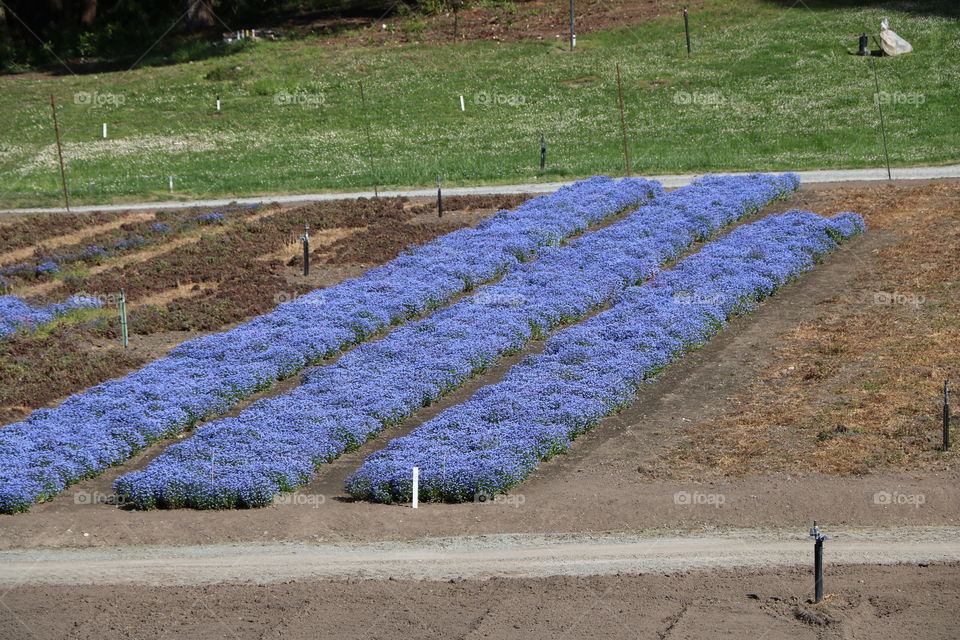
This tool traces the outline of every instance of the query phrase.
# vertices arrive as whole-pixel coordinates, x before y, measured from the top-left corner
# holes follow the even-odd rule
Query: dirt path
[[[726,530],[686,535],[562,534],[558,535],[518,534],[428,539],[412,541],[331,545],[289,544],[212,546],[10,551],[0,553],[0,584],[119,584],[184,585],[244,581],[271,583],[294,579],[340,578],[441,580],[516,577],[574,576],[655,573],[671,573],[699,569],[808,565],[812,543],[802,530]],[[828,554],[831,564],[876,564],[960,562],[960,530],[953,528],[891,528],[829,531]]]

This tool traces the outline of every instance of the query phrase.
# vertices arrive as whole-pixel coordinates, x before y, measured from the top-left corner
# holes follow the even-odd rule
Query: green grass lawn
[[[917,2],[872,3],[872,7],[808,10],[802,3],[793,8],[759,0],[714,0],[692,14],[694,55],[686,57],[681,14],[619,30],[577,37],[579,52],[566,52],[562,38],[555,42],[475,43],[349,48],[307,40],[258,44],[220,58],[97,75],[5,76],[0,84],[0,206],[56,204],[62,196],[48,97],[56,93],[72,202],[81,203],[169,197],[167,176],[174,175],[175,197],[248,195],[432,184],[439,173],[447,185],[552,180],[599,174],[623,175],[624,168],[614,64],[620,62],[634,174],[748,170],[788,170],[882,166],[884,160],[870,59],[853,56],[859,32],[877,32],[883,16],[916,50],[899,58],[876,58],[892,163],[899,166],[957,162],[959,145],[960,22],[946,9],[924,13]],[[361,79],[366,93],[370,138],[368,146],[358,88]],[[539,170],[539,138],[542,131],[549,146],[546,171]],[[222,99],[223,113],[213,113],[216,96]],[[102,122],[108,122],[108,140],[101,139]]]

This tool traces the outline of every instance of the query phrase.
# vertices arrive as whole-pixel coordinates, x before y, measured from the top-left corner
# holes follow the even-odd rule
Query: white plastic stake
[[[419,480],[419,467],[412,467],[412,508],[416,509],[418,506]]]
[[[172,194],[173,191],[173,175],[169,176],[169,190]]]
[[[103,123],[102,126],[102,136],[105,140],[107,137],[107,123]]]
[[[219,112],[221,111],[221,102],[219,98],[216,101],[216,111]]]
[[[460,101],[461,111],[465,111],[465,107],[464,98],[461,94],[459,97]]]

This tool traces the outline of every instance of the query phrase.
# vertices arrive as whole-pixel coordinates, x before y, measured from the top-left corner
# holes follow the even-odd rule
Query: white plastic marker
[[[219,112],[221,111],[221,102],[219,98],[217,98],[216,101],[216,111]]]
[[[412,508],[416,509],[418,506],[419,480],[419,467],[412,467]]]
[[[460,101],[461,111],[465,111],[465,107],[464,98],[461,94],[459,97]]]
[[[102,136],[105,140],[107,137],[107,123],[103,123],[102,126]]]
[[[169,176],[169,190],[172,194],[173,191],[173,175]]]

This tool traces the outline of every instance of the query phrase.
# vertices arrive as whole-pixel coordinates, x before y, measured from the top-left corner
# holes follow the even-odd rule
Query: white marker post
[[[168,185],[169,183],[169,190],[172,194],[173,190],[173,175],[169,176]]]
[[[107,123],[104,122],[102,125],[102,136],[105,140],[107,137]]]
[[[419,467],[412,467],[412,508],[417,509],[418,507],[419,479]]]
[[[221,111],[221,102],[219,98],[217,98],[216,101],[216,111],[219,112]]]
[[[459,97],[461,109],[461,111],[465,111],[465,107],[464,98],[461,94]]]

